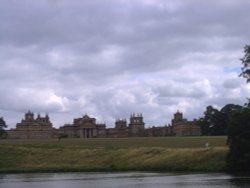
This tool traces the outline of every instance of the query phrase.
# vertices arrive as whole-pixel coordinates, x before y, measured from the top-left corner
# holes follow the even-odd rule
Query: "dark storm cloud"
[[[1,63],[0,76],[0,113],[6,116],[11,124],[19,120],[20,114],[29,109],[39,112],[50,112],[57,127],[86,112],[111,125],[116,117],[126,117],[133,112],[144,113],[146,121],[150,124],[163,124],[170,121],[171,114],[178,109],[185,112],[189,118],[194,118],[201,114],[206,105],[214,104],[220,107],[229,102],[243,103],[249,90],[238,77],[239,58],[242,57],[242,47],[249,42],[250,32],[248,14],[250,2],[243,0],[202,1],[192,0],[175,1],[153,0],[92,0],[80,1],[58,0],[37,1],[25,0],[2,0],[0,8],[0,59]],[[19,113],[18,117],[13,115]]]

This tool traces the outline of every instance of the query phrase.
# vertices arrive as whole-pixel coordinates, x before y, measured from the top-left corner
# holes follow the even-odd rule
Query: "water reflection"
[[[191,188],[206,188],[210,187],[221,188],[228,187],[232,188],[245,187],[250,187],[250,177],[234,177],[229,175],[223,174],[190,174],[184,175],[156,173],[49,173],[45,174],[27,174],[5,175],[0,175],[0,188],[28,188],[32,187],[39,188],[103,188],[112,188],[116,187],[123,188],[173,188],[179,187]]]

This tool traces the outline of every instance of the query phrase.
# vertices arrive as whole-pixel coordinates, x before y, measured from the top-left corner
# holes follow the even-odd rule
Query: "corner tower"
[[[174,115],[174,118],[172,120],[172,125],[174,125],[178,123],[185,122],[188,120],[183,118],[183,114],[180,112],[179,113],[179,109]]]

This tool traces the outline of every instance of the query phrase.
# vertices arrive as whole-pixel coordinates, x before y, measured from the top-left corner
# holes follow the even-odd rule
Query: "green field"
[[[225,170],[226,166],[225,160],[228,149],[226,145],[226,137],[157,137],[153,138],[134,138],[112,139],[108,138],[98,139],[75,139],[49,140],[0,140],[0,173],[21,172],[53,172],[76,171],[177,171],[185,171],[220,172]],[[209,143],[209,147],[205,147],[205,143]]]

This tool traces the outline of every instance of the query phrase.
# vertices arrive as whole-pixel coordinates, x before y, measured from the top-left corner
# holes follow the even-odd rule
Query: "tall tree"
[[[243,110],[243,106],[238,105],[234,104],[228,104],[224,106],[220,111],[222,118],[223,119],[221,119],[224,126],[225,131],[227,132],[228,130],[229,124],[232,117],[234,113],[241,112]]]
[[[204,117],[203,117],[198,120],[198,124],[201,128],[202,132],[202,135],[225,135],[229,124],[229,121],[232,115],[233,114],[242,110],[243,108],[242,106],[233,104],[227,104],[220,110],[217,109],[211,106],[207,106],[206,110],[204,113]]]
[[[240,59],[242,64],[242,68],[241,69],[242,71],[240,75],[241,77],[246,78],[247,83],[250,83],[250,45],[245,45],[244,49],[244,53],[245,53],[243,58]],[[244,104],[246,105],[244,106],[250,107],[250,98],[248,98],[248,102]]]
[[[250,82],[250,45],[246,45],[244,48],[244,53],[245,53],[243,58],[240,59],[242,63],[242,71],[240,75],[241,76],[247,79],[245,80],[248,82]]]
[[[204,113],[204,117],[200,118],[198,121],[198,125],[201,127],[202,135],[224,135],[225,133],[225,129],[223,124],[221,123],[223,118],[222,115],[219,110],[211,106],[207,106],[206,110]]]
[[[229,152],[227,158],[228,166],[230,171],[235,172],[245,172],[250,173],[250,100],[249,100],[247,105],[240,111],[234,113],[230,119],[229,123],[228,134]],[[243,66],[242,69],[242,73],[239,75],[245,78],[246,78],[247,83],[250,83],[250,45],[246,45],[244,48],[244,52],[245,52],[244,56],[241,60]]]
[[[6,134],[5,129],[6,127],[7,129],[7,126],[3,118],[4,117],[0,117],[0,138],[4,136]]]
[[[245,172],[250,173],[250,110],[249,108],[245,108],[240,112],[234,113],[229,124],[228,134],[229,152],[227,158],[228,166],[230,171],[235,172]]]

